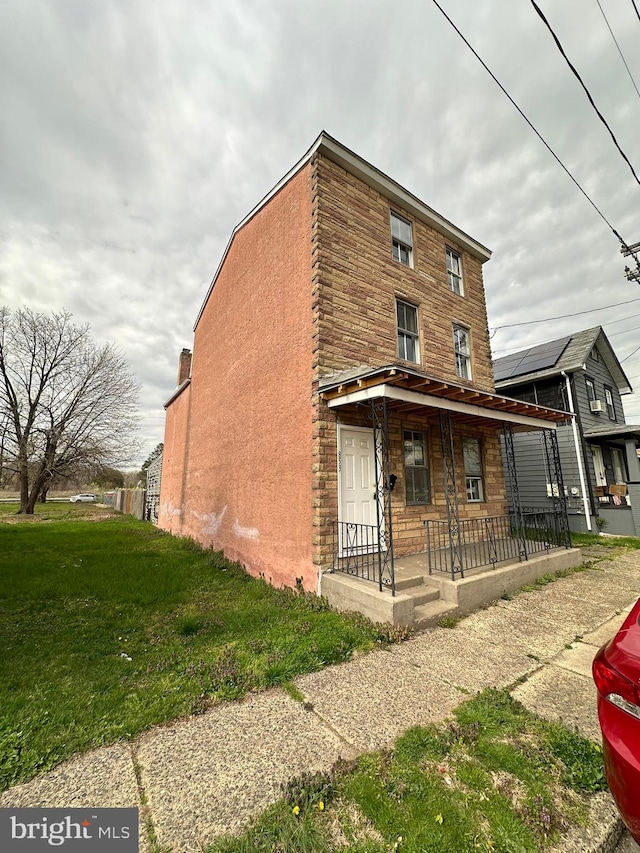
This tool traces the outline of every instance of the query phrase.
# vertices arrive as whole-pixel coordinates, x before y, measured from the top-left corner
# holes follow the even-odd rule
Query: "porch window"
[[[480,440],[475,438],[463,438],[463,451],[466,483],[467,499],[470,502],[480,502],[484,501],[484,495],[482,465],[481,448]]]
[[[430,503],[430,491],[427,449],[427,438],[424,432],[405,430],[403,435],[404,441],[404,449],[406,492],[406,499],[407,505],[425,504]]]
[[[456,372],[458,376],[464,379],[471,380],[472,376],[471,369],[471,355],[469,334],[469,330],[461,326],[454,324],[453,329],[454,345],[456,365]]]
[[[418,322],[418,310],[416,306],[410,304],[397,299],[396,303],[397,325],[398,356],[402,359],[416,363],[420,362],[419,345]]]

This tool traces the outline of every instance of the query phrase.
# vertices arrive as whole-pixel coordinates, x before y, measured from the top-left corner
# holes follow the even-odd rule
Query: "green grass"
[[[214,701],[238,698],[246,692],[288,682],[296,676],[349,658],[354,649],[366,649],[385,639],[393,639],[393,630],[331,612],[323,599],[272,587],[225,560],[221,554],[203,550],[190,541],[163,534],[150,525],[93,505],[39,504],[36,519],[15,518],[16,507],[0,506],[0,789],[48,769],[77,752],[132,737],[156,723],[205,710]]]
[[[633,550],[640,549],[640,537],[604,536],[588,533],[577,533],[571,532],[571,539],[574,547],[581,547],[600,546],[613,549],[620,548]]]
[[[242,836],[223,838],[209,848],[209,853],[291,853],[347,849],[361,853],[386,853],[395,849],[407,853],[469,853],[476,850],[503,853],[533,853],[554,845],[571,825],[587,821],[587,795],[605,789],[601,749],[576,733],[529,713],[505,691],[489,689],[458,708],[450,721],[439,726],[415,727],[402,736],[392,750],[365,755],[350,764],[338,764],[331,772],[291,780],[281,801],[262,814]]]

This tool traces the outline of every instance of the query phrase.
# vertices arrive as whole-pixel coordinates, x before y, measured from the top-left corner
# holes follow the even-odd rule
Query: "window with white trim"
[[[605,401],[607,412],[609,419],[615,421],[616,419],[615,410],[612,391],[608,386],[604,386]]]
[[[452,291],[460,296],[464,296],[464,292],[462,274],[462,263],[460,254],[451,249],[447,248],[446,255],[447,271],[449,286]]]
[[[595,382],[591,378],[585,377],[585,381],[588,401],[592,402],[596,400]]]
[[[456,366],[456,372],[458,376],[464,379],[471,380],[472,376],[471,367],[471,354],[469,330],[462,326],[454,324],[453,329],[454,346]]]
[[[416,363],[420,362],[418,322],[418,310],[416,306],[396,298],[397,332],[397,336],[398,356],[402,359]]]
[[[403,433],[406,492],[406,501],[407,505],[425,504],[430,502],[430,490],[427,446],[427,438],[426,433],[406,429]]]
[[[484,494],[481,446],[480,440],[476,438],[463,438],[463,450],[465,473],[467,500],[470,502],[484,502]]]
[[[407,266],[412,267],[412,251],[413,247],[412,232],[412,226],[411,222],[393,211],[391,211],[391,222],[392,252],[394,259]]]

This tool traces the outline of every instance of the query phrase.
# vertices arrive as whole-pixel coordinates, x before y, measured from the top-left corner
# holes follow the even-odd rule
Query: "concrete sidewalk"
[[[591,739],[600,740],[590,666],[597,648],[616,631],[640,593],[640,552],[619,552],[614,559],[601,559],[589,570],[499,602],[460,621],[454,629],[437,628],[410,641],[295,680],[307,700],[304,706],[278,689],[250,696],[240,702],[219,705],[205,714],[151,730],[131,744],[121,743],[75,758],[50,773],[0,794],[1,807],[141,807],[141,850],[150,852],[149,826],[161,847],[186,853],[200,850],[221,833],[240,830],[252,817],[279,797],[281,784],[305,771],[328,770],[339,757],[350,758],[364,751],[388,745],[409,726],[441,719],[472,693],[489,686],[502,687],[517,684],[512,694],[535,713],[576,726]],[[612,850],[622,829],[609,795],[596,799],[592,825],[563,844],[563,851]],[[587,560],[604,556],[604,548],[584,554]]]

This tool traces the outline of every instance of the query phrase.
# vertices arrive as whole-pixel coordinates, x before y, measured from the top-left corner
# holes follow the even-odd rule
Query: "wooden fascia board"
[[[493,420],[525,426],[533,430],[548,429],[556,429],[556,422],[519,414],[512,414],[496,409],[491,409],[472,404],[416,392],[386,384],[351,392],[328,401],[328,406],[332,408],[366,401],[378,397],[385,397],[389,399],[412,404],[424,408],[442,409],[478,418]]]

